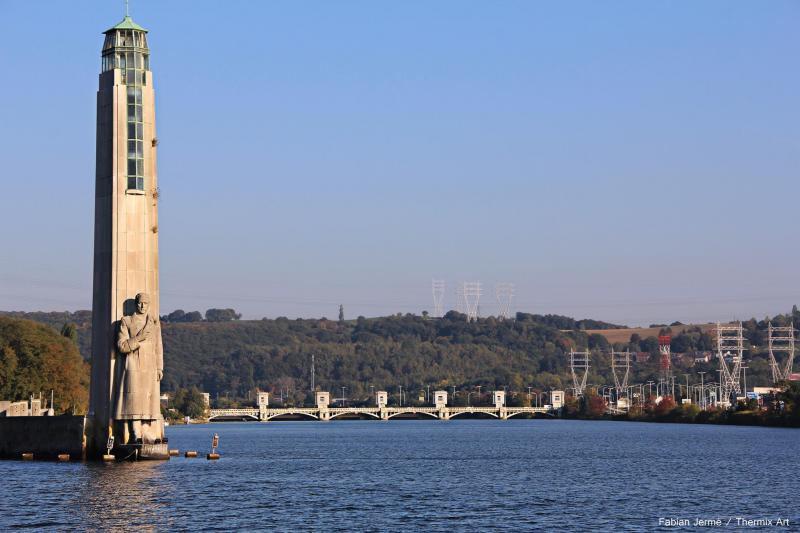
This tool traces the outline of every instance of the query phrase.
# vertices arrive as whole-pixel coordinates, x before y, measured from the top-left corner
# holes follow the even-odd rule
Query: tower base
[[[115,447],[112,454],[119,460],[169,460],[170,456],[167,442],[163,442],[156,444],[128,444]]]

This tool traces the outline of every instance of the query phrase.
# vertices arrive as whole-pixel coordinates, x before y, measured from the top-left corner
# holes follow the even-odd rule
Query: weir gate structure
[[[409,406],[387,406],[388,394],[380,390],[376,395],[376,407],[329,407],[330,397],[328,392],[315,392],[316,407],[270,408],[268,404],[268,393],[258,392],[258,406],[250,408],[210,409],[209,421],[246,420],[265,422],[279,417],[298,416],[323,421],[328,421],[343,417],[365,417],[380,420],[388,420],[400,416],[406,417],[422,415],[433,419],[446,420],[460,416],[481,414],[503,420],[525,414],[536,414],[551,415],[561,407],[559,399],[558,405],[547,405],[540,407],[506,407],[505,402],[505,391],[494,391],[494,406],[484,407],[447,407],[447,391],[434,391],[434,406],[421,407]]]

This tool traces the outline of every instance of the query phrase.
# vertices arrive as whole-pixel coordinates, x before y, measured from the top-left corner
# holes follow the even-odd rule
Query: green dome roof
[[[111,31],[120,29],[123,30],[136,30],[141,31],[146,33],[147,30],[134,22],[130,16],[125,16],[123,20],[115,26],[104,32],[107,33]]]

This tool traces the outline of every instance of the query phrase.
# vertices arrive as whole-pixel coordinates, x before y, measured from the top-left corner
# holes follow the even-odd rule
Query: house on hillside
[[[711,361],[712,357],[712,352],[695,352],[694,362],[695,364],[702,363],[707,363]]]

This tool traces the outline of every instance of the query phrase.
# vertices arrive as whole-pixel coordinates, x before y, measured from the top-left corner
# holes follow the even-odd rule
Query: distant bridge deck
[[[263,408],[254,407],[252,408],[224,409],[210,409],[209,421],[239,420],[262,421],[268,421],[279,417],[294,416],[324,421],[334,420],[338,418],[358,416],[380,420],[388,420],[401,416],[422,416],[434,419],[445,420],[467,415],[485,415],[503,420],[522,415],[552,415],[554,410],[544,407],[382,407],[331,407]]]

